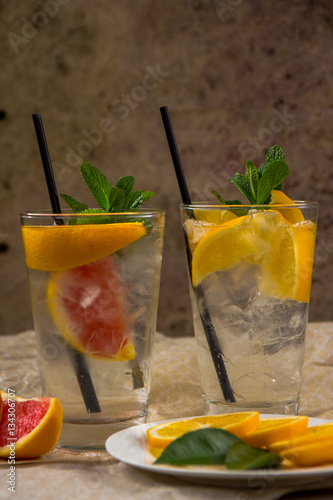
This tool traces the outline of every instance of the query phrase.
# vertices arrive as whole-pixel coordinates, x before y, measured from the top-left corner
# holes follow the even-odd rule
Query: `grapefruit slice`
[[[62,406],[57,398],[44,397],[31,399],[25,399],[17,397],[12,397],[3,392],[0,395],[3,406],[2,415],[0,421],[0,457],[5,458],[12,456],[16,459],[26,459],[35,458],[50,452],[55,446],[59,438],[62,426],[63,416]]]
[[[147,233],[146,227],[140,222],[127,223],[72,225],[38,226],[22,226],[22,233],[26,259],[26,264],[28,268],[44,271],[59,271],[85,265],[105,257],[135,241]]]
[[[117,272],[113,256],[105,258],[87,265],[63,271],[53,273],[48,285],[47,296],[52,317],[58,329],[75,349],[86,355],[99,358],[103,357],[119,361],[129,360],[135,357],[134,345],[129,341],[130,319],[126,313],[126,300],[124,287]]]

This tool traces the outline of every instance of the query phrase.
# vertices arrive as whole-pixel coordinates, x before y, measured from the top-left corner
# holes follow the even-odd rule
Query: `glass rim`
[[[295,200],[294,203],[282,204],[245,204],[241,205],[227,204],[223,205],[212,201],[203,201],[193,202],[189,204],[182,203],[180,206],[181,209],[206,209],[208,208],[214,210],[229,209],[229,208],[238,210],[239,209],[263,209],[272,208],[276,209],[281,208],[285,209],[313,207],[314,208],[319,206],[319,202],[314,201],[300,200]]]
[[[74,217],[81,218],[98,217],[127,216],[131,217],[135,214],[139,214],[140,216],[144,216],[165,215],[166,211],[163,209],[147,208],[145,209],[141,208],[137,209],[137,210],[129,212],[117,212],[87,213],[85,214],[72,212],[70,209],[65,209],[60,213],[56,213],[51,209],[45,209],[37,210],[30,212],[21,212],[20,215],[21,218],[44,218],[57,217],[62,218]]]

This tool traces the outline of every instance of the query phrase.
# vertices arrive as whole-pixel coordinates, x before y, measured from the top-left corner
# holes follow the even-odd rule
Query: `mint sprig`
[[[290,170],[285,160],[282,148],[275,145],[266,153],[265,161],[258,169],[252,161],[248,161],[246,164],[245,176],[239,173],[229,179],[241,192],[248,200],[251,205],[264,205],[270,203],[270,194],[273,189],[281,189],[282,183],[290,174]],[[224,200],[216,191],[211,191],[222,204],[231,204]],[[242,204],[240,201],[238,204]]]
[[[79,214],[100,213],[125,212],[135,211],[141,207],[143,203],[156,194],[149,191],[136,190],[138,191],[132,191],[136,179],[132,176],[125,176],[118,179],[115,185],[111,185],[105,175],[96,167],[86,162],[82,162],[80,171],[85,183],[97,202],[100,208],[89,209],[87,205],[78,201],[69,195],[61,194],[62,197],[74,212]]]

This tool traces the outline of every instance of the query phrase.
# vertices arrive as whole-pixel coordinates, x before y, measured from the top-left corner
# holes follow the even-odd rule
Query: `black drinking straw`
[[[205,302],[204,292],[200,283],[194,289],[198,306],[201,301],[200,316],[203,327],[214,365],[221,389],[226,402],[236,402],[226,369],[223,358],[223,353],[211,319],[209,311]],[[191,205],[191,201],[187,186],[185,177],[172,125],[171,120],[167,106],[162,106],[160,110],[164,127],[175,171],[177,178],[182,199],[184,204]],[[191,262],[192,256],[188,244],[187,239],[185,234],[185,242],[190,274],[191,276]]]
[[[68,350],[72,360],[73,365],[84,402],[88,413],[99,413],[101,410],[89,371],[88,367],[84,358],[78,351],[74,349],[68,344]],[[51,162],[44,130],[41,115],[39,114],[33,114],[32,116],[38,143],[46,180],[52,209],[54,214],[61,214],[61,210]],[[61,225],[63,224],[63,220],[58,217],[54,217],[56,224]]]

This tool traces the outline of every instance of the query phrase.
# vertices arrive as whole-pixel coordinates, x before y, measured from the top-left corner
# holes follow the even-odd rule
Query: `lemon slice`
[[[56,271],[65,270],[85,265],[103,258],[137,240],[147,233],[146,227],[140,222],[133,222],[129,223],[74,225],[36,226],[23,226],[22,231],[27,267],[33,269],[44,271]]]

